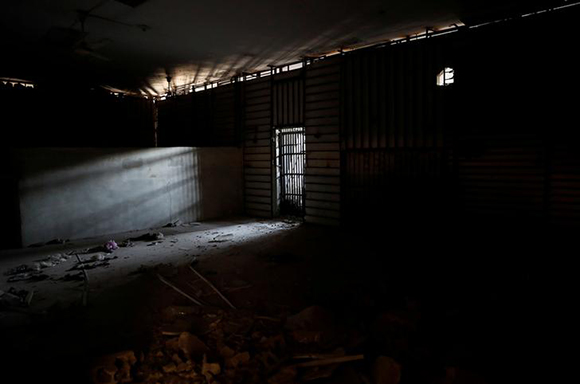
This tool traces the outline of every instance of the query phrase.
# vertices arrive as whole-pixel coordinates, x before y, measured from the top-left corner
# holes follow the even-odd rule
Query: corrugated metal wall
[[[245,209],[247,214],[260,217],[272,217],[272,162],[271,153],[272,147],[271,84],[271,78],[262,78],[243,84],[244,88],[243,128],[244,136],[244,185]]]
[[[219,89],[203,92],[206,102],[197,102],[197,116],[212,111],[207,120],[231,137],[232,126],[241,125],[243,131],[246,212],[251,215],[269,217],[275,214],[275,190],[272,172],[272,136],[276,127],[304,124],[306,132],[305,221],[332,224],[355,222],[360,219],[381,217],[396,222],[419,223],[423,219],[484,218],[536,219],[544,223],[580,223],[580,153],[572,143],[580,142],[580,134],[572,133],[576,119],[577,91],[580,79],[570,47],[574,42],[571,26],[578,16],[576,11],[561,17],[548,14],[463,31],[450,35],[359,51],[314,61],[302,69],[236,84],[232,91]],[[436,75],[447,66],[455,68],[455,84],[446,88],[436,86]],[[187,121],[189,113],[184,106],[183,117],[174,119]]]
[[[448,143],[449,135],[443,122],[444,98],[447,90],[436,87],[436,76],[445,65],[443,44],[445,40],[437,39],[428,39],[345,56],[344,72],[342,151],[343,159],[343,212],[347,221],[384,215],[391,220],[423,214],[439,207],[448,175],[449,154]]]
[[[578,98],[568,91],[580,88],[580,75],[575,67],[571,46],[575,46],[573,26],[580,12],[572,10],[558,13],[548,13],[538,16],[471,30],[457,37],[454,48],[456,76],[451,104],[454,109],[453,123],[455,131],[455,165],[459,200],[464,217],[495,225],[516,223],[525,227],[549,224],[580,224],[580,183],[580,157],[574,143],[579,142],[580,136],[576,131]]]
[[[341,184],[340,171],[340,113],[341,69],[342,57],[336,56],[313,63],[306,68],[305,79],[305,117],[306,139],[306,168],[305,185],[306,195],[305,199],[306,222],[335,225],[340,223]]]

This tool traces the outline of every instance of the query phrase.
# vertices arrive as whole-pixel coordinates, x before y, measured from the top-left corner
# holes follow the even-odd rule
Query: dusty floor
[[[227,305],[187,267],[191,265],[217,287],[239,311],[266,318],[285,319],[312,305],[317,305],[331,312],[350,348],[349,353],[365,354],[364,361],[342,365],[331,378],[318,379],[319,383],[392,383],[373,377],[373,362],[380,356],[390,356],[402,365],[401,383],[500,383],[531,378],[535,373],[526,368],[538,361],[539,334],[532,343],[529,336],[547,317],[536,310],[545,293],[535,281],[533,265],[502,259],[517,248],[514,244],[495,256],[490,251],[495,245],[482,243],[465,258],[465,243],[452,247],[436,243],[440,237],[424,238],[421,244],[408,234],[365,230],[354,232],[341,229],[312,226],[281,220],[241,219],[157,229],[0,253],[0,274],[23,264],[31,265],[51,255],[80,251],[113,239],[118,242],[144,234],[162,232],[164,237],[161,243],[135,241],[132,247],[120,248],[105,257],[115,257],[107,265],[88,270],[89,281],[88,304],[82,305],[84,281],[62,281],[63,276],[82,272],[69,270],[77,264],[75,256],[59,264],[42,270],[48,277],[42,281],[7,282],[9,276],[1,276],[0,291],[22,290],[35,291],[29,307],[5,307],[0,313],[3,360],[2,376],[15,378],[19,382],[45,382],[48,378],[71,383],[89,382],[87,372],[96,357],[124,350],[146,351],[161,333],[176,334],[185,330],[206,335],[206,331],[189,322],[167,324],[166,313],[171,306],[194,306],[188,299],[160,281],[159,275],[209,307],[227,309]],[[80,254],[84,261],[95,254]],[[356,366],[356,374],[344,369]]]

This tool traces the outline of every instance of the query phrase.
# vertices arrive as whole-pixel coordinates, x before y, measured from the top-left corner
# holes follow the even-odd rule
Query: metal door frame
[[[274,162],[275,174],[275,186],[276,196],[275,198],[277,214],[286,214],[289,212],[283,212],[282,204],[286,201],[291,201],[299,204],[298,209],[293,213],[303,217],[305,213],[305,181],[304,181],[306,165],[306,134],[305,127],[301,126],[294,126],[290,127],[278,127],[274,129],[275,135],[275,158]],[[289,175],[292,176],[301,176],[301,182],[291,182],[292,187],[299,189],[299,194],[294,190],[289,193],[286,191],[287,184],[284,177]],[[283,146],[297,146],[302,148],[297,152],[283,153]],[[282,137],[296,136],[299,139],[290,140],[286,145]],[[288,160],[293,156],[302,157],[301,165],[297,160],[293,165],[292,160]],[[299,172],[285,173],[284,170],[293,167]],[[284,199],[289,195],[298,197],[299,198]]]

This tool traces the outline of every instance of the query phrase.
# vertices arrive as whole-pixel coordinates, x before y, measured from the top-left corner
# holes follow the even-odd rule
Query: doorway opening
[[[275,152],[276,156],[275,167],[276,171],[277,205],[280,215],[304,217],[304,203],[305,193],[304,184],[305,162],[306,158],[305,154],[306,150],[305,133],[304,127],[289,127],[276,129],[276,145]]]

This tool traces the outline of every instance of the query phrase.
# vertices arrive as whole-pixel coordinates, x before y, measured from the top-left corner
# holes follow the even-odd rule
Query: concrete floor
[[[7,291],[12,287],[18,290],[34,291],[33,299],[28,310],[32,312],[42,312],[58,303],[66,307],[79,301],[82,295],[83,283],[78,281],[66,282],[59,280],[66,275],[78,273],[80,271],[67,271],[78,263],[76,257],[67,254],[75,251],[80,252],[88,248],[99,246],[112,239],[119,243],[128,238],[133,238],[149,233],[162,233],[165,237],[157,244],[153,241],[135,241],[133,247],[121,247],[112,253],[96,252],[79,255],[83,261],[102,254],[105,258],[117,257],[110,261],[110,265],[88,270],[90,290],[89,296],[94,297],[100,295],[106,290],[129,282],[136,277],[138,269],[151,267],[160,264],[172,265],[176,267],[190,263],[195,259],[202,259],[231,252],[232,246],[239,246],[281,234],[295,228],[298,224],[278,220],[260,221],[254,219],[241,218],[222,221],[213,221],[167,228],[157,228],[146,231],[133,231],[86,239],[77,240],[61,245],[50,245],[34,248],[27,248],[0,252],[0,274],[4,275],[10,269],[23,265],[32,265],[53,255],[69,256],[68,260],[52,267],[42,269],[42,273],[49,276],[47,280],[33,282],[25,281],[11,283],[7,282],[7,276],[0,280],[0,290]]]
[[[35,291],[31,306],[12,311],[0,311],[0,339],[3,343],[2,358],[19,382],[36,382],[47,377],[77,384],[94,357],[122,350],[146,348],[154,330],[164,326],[160,319],[164,309],[172,305],[191,305],[190,301],[158,280],[158,273],[188,293],[201,298],[212,306],[224,308],[224,303],[185,266],[197,259],[196,269],[216,285],[237,308],[260,315],[284,318],[314,304],[329,308],[347,328],[371,330],[384,313],[404,313],[418,320],[409,349],[400,358],[415,372],[431,375],[433,367],[459,366],[474,371],[493,382],[512,382],[533,377],[533,371],[525,371],[526,367],[541,358],[542,334],[532,339],[528,335],[551,318],[551,310],[538,313],[538,308],[549,308],[554,298],[544,288],[532,263],[522,264],[517,257],[518,241],[507,244],[472,236],[454,244],[442,241],[444,235],[431,231],[428,237],[402,231],[387,231],[370,223],[360,223],[358,230],[313,226],[278,220],[260,220],[240,218],[188,226],[124,233],[59,245],[0,252],[0,273],[22,264],[31,264],[50,255],[85,249],[114,238],[117,242],[149,232],[163,232],[163,243],[135,242],[135,247],[116,249],[109,266],[89,270],[90,288],[87,307],[81,306],[83,283],[58,281],[76,263],[74,258],[43,271],[51,278],[40,282],[7,283],[7,276],[1,276],[0,291],[11,287]],[[364,344],[368,354],[380,353],[380,336],[373,336]],[[426,382],[419,375],[406,383]],[[37,370],[28,369],[33,362]]]

